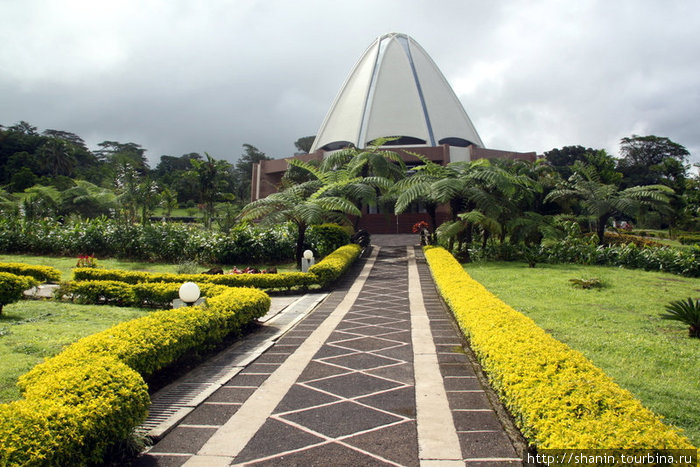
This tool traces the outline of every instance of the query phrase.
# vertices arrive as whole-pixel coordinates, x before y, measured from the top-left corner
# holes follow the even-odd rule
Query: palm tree
[[[459,171],[451,164],[444,166],[435,163],[424,156],[416,153],[410,153],[421,161],[422,165],[413,168],[411,175],[396,182],[390,192],[396,196],[394,210],[396,214],[404,213],[412,204],[419,202],[423,204],[429,217],[433,243],[437,226],[437,208],[442,198],[435,189],[434,184],[444,179],[456,179],[459,175]]]
[[[200,200],[204,208],[204,222],[207,229],[211,228],[212,223],[215,213],[215,203],[220,200],[232,200],[234,195],[226,192],[227,185],[226,178],[230,173],[232,166],[227,162],[223,160],[216,160],[205,152],[206,160],[191,159],[190,161],[193,168],[188,174],[198,182]]]
[[[101,216],[110,216],[119,206],[117,196],[112,190],[98,186],[83,180],[75,180],[75,186],[61,192],[60,201],[61,211],[66,214],[73,212],[78,212],[82,217],[93,218]]]
[[[72,149],[64,140],[56,138],[49,138],[38,150],[38,155],[42,158],[42,162],[45,168],[50,172],[53,177],[60,175],[70,175],[76,163],[77,162]]]
[[[245,206],[240,215],[241,220],[247,221],[260,219],[267,224],[277,224],[291,221],[296,227],[297,233],[295,259],[298,267],[300,268],[306,230],[309,226],[327,221],[342,223],[347,223],[347,214],[360,216],[360,210],[349,200],[340,196],[331,196],[328,190],[321,190],[326,185],[320,180],[314,180],[300,184],[292,186],[283,191],[272,194],[265,198],[254,201]]]
[[[469,216],[459,219],[459,213],[477,212],[486,217],[497,221],[514,195],[519,185],[525,186],[529,183],[526,177],[516,176],[484,159],[468,162],[456,162],[441,166],[418,154],[413,154],[422,161],[423,165],[415,168],[416,174],[397,183],[394,188],[399,194],[395,209],[397,213],[405,211],[411,203],[418,201],[426,203],[433,227],[435,230],[436,218],[436,207],[440,204],[449,204],[451,213],[451,221],[463,224],[460,228],[447,229],[458,233],[457,237],[451,237],[450,248],[455,238],[459,240],[460,244],[464,241],[471,244],[473,233],[473,224],[470,220],[478,218]],[[484,234],[488,234],[492,230],[486,229]]]
[[[546,196],[545,201],[565,202],[569,200],[577,200],[583,212],[594,221],[599,244],[604,244],[604,235],[607,222],[616,215],[635,217],[641,212],[646,209],[665,211],[669,210],[669,198],[674,192],[671,188],[661,185],[634,186],[621,191],[617,184],[605,184],[596,176],[596,172],[589,166],[579,166],[579,170],[570,178],[567,186],[552,191]]]
[[[26,218],[31,219],[35,219],[45,217],[54,217],[58,209],[58,205],[60,196],[60,192],[53,186],[48,186],[36,185],[23,191],[26,195],[23,202],[23,207]]]
[[[171,215],[172,211],[178,207],[177,192],[169,187],[164,187],[161,192],[161,205],[165,211],[165,215],[169,218]]]

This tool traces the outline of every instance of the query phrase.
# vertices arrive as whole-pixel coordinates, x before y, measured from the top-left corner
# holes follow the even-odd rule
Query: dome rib
[[[312,152],[318,149],[331,150],[348,142],[359,148],[380,137],[400,137],[407,140],[424,141],[426,145],[433,146],[442,142],[467,142],[483,148],[482,141],[462,105],[442,73],[423,48],[409,36],[401,33],[389,33],[381,36],[374,41],[355,65],[329,110],[311,148]]]

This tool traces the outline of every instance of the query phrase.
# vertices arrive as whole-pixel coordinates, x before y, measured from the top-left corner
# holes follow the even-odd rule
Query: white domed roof
[[[352,144],[361,149],[376,138],[391,137],[401,137],[393,144],[401,144],[435,146],[441,144],[464,146],[472,144],[483,148],[483,143],[461,103],[436,65],[421,46],[408,35],[396,33],[381,35],[366,51],[355,66],[341,89],[326,117],[315,139],[311,152],[318,149],[333,150]]]

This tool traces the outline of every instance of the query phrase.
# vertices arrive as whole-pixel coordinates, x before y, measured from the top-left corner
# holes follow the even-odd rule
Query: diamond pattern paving
[[[411,323],[408,293],[408,263],[405,247],[383,247],[357,299],[324,343],[318,349],[290,388],[258,430],[235,456],[234,465],[278,466],[295,465],[363,465],[420,465]],[[474,458],[470,465],[518,462],[512,445],[500,426],[465,354],[458,336],[428,279],[421,282],[422,290],[433,294],[424,299],[437,351],[437,358],[464,459]],[[225,418],[235,413],[251,394],[301,343],[325,318],[341,300],[331,295],[323,313],[316,311],[298,325],[298,330],[288,334],[231,382],[212,395],[204,406],[192,413],[188,420],[192,427],[175,428],[172,436],[155,445],[149,465],[170,465],[188,457],[168,457],[168,453],[197,454],[197,449]],[[421,275],[429,274],[423,263]],[[190,441],[183,443],[183,436],[188,436]],[[453,423],[445,420],[446,428]]]

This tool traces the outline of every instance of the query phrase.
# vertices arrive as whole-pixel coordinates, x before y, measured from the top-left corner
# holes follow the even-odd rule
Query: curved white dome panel
[[[442,143],[461,145],[465,141],[482,147],[483,143],[457,97],[440,71],[424,50],[411,38],[404,34],[391,33],[380,36],[365,52],[350,74],[329,111],[311,148],[312,152],[320,148],[331,150],[350,143],[361,149],[375,138],[397,136],[404,137],[413,144],[437,145]]]

